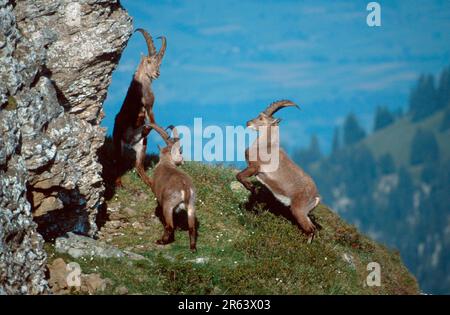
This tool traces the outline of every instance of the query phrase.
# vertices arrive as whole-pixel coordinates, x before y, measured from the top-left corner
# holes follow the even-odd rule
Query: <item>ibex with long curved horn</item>
[[[167,244],[174,241],[174,221],[173,214],[178,209],[187,209],[190,244],[190,249],[196,252],[196,241],[197,233],[196,228],[195,205],[195,200],[196,194],[192,179],[185,173],[176,167],[183,163],[182,153],[177,130],[173,126],[168,127],[173,130],[173,139],[166,132],[166,131],[157,125],[151,123],[150,126],[160,134],[167,146],[160,149],[159,160],[158,164],[154,168],[152,183],[152,190],[157,199],[158,204],[162,210],[162,220],[165,230],[161,239],[157,241],[157,244]]]
[[[153,111],[154,97],[151,87],[152,81],[158,78],[160,74],[159,70],[166,48],[166,38],[161,36],[162,45],[158,53],[156,50],[152,38],[147,31],[140,29],[135,30],[141,32],[146,40],[148,51],[148,56],[141,56],[141,60],[135,73],[120,111],[116,116],[113,134],[114,153],[116,164],[116,172],[118,172],[116,179],[116,186],[121,186],[121,175],[123,171],[123,149],[124,145],[131,146],[136,153],[136,168],[139,175],[147,185],[152,184],[145,172],[144,165],[147,143],[147,136],[152,129],[145,122],[146,118],[151,123],[155,122]]]
[[[309,218],[308,213],[316,207],[320,201],[320,197],[315,184],[311,177],[304,172],[300,167],[295,164],[279,146],[278,137],[278,127],[280,120],[273,117],[273,114],[282,108],[292,106],[299,107],[292,102],[287,100],[282,100],[273,103],[269,106],[254,119],[247,122],[247,126],[258,131],[258,137],[252,145],[245,152],[248,167],[241,172],[237,174],[237,179],[252,193],[256,192],[248,177],[255,176],[265,186],[270,190],[277,199],[285,205],[290,207],[291,212],[299,225],[307,234],[313,235],[315,227]],[[262,148],[267,152],[270,148],[275,151],[270,154],[277,157],[277,165],[272,165],[273,161],[264,160],[261,156]]]

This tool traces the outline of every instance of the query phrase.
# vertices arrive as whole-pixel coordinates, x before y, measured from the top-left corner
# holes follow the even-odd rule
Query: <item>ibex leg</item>
[[[174,231],[173,212],[173,208],[170,206],[164,205],[163,207],[164,227],[165,229],[163,235],[161,239],[157,241],[157,244],[162,244],[160,245],[168,244],[174,241],[175,240],[174,235]]]
[[[291,208],[292,213],[300,227],[304,230],[306,234],[313,234],[316,228],[308,216],[308,214],[316,205],[304,200],[303,196],[299,196],[292,199]]]
[[[152,111],[149,115],[150,124],[151,123],[153,123],[154,125],[155,121],[155,120],[153,112]]]
[[[257,167],[251,165],[236,175],[237,180],[244,185],[244,187],[252,193],[256,192],[254,187],[249,180],[249,176],[250,177],[256,174],[258,171]]]
[[[192,205],[190,204],[187,209],[188,215],[189,239],[190,237],[190,248],[192,251],[196,251],[196,240],[197,236],[195,214],[195,209],[193,203]]]
[[[118,187],[122,187],[121,176],[122,175],[125,168],[123,156],[123,145],[121,137],[115,131],[113,134],[113,149],[114,155],[113,159],[115,162],[115,186]]]
[[[136,153],[136,161],[135,166],[139,176],[151,189],[152,187],[152,181],[150,177],[146,174],[145,169],[145,162],[147,143],[147,138],[144,138],[138,142],[134,147],[134,149]]]

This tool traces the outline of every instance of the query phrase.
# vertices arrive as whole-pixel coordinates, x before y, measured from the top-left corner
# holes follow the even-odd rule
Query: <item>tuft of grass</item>
[[[306,236],[271,203],[256,202],[249,207],[249,194],[243,189],[232,190],[230,184],[235,181],[235,170],[221,166],[209,166],[194,162],[189,162],[181,167],[192,177],[197,190],[196,210],[199,223],[198,252],[194,254],[189,251],[188,232],[180,229],[176,231],[174,243],[163,247],[155,245],[155,241],[162,235],[163,226],[153,215],[156,204],[154,196],[133,170],[123,177],[124,188],[117,190],[109,202],[110,207],[131,207],[138,213],[134,219],[146,225],[146,229],[140,233],[131,227],[122,228],[119,235],[112,237],[112,245],[144,255],[149,260],[137,261],[118,259],[73,259],[64,255],[65,261],[78,261],[84,273],[98,272],[105,278],[110,278],[114,286],[103,293],[114,293],[114,287],[126,286],[131,294],[417,294],[419,290],[415,279],[404,266],[398,254],[360,234],[356,228],[346,223],[324,205],[319,205],[313,212],[313,219],[321,228],[312,243],[308,245]],[[369,262],[378,262],[381,266],[381,287],[370,287],[366,286],[367,266]],[[46,244],[51,260],[61,256],[53,251],[51,244]],[[352,262],[346,261],[344,255],[352,258]],[[143,192],[148,196],[144,201],[142,197]]]
[[[17,109],[17,102],[14,96],[9,96],[7,101],[3,108],[5,109],[3,110],[11,111]]]

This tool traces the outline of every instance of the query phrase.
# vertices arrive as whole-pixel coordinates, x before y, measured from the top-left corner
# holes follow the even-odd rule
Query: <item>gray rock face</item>
[[[42,46],[47,46],[47,58],[46,65],[48,69],[60,95],[60,103],[71,113],[75,114],[78,118],[97,125],[103,117],[102,106],[111,78],[111,73],[116,66],[119,56],[132,32],[131,19],[121,7],[117,0],[61,0],[55,1],[41,0],[33,1],[18,1],[16,10],[18,22],[22,31],[32,38]]]
[[[77,231],[92,236],[98,231],[95,222],[98,208],[103,202],[104,187],[101,176],[102,168],[98,161],[97,152],[104,142],[105,131],[98,125],[103,117],[102,106],[111,78],[111,74],[132,31],[131,19],[116,0],[39,0],[35,1],[15,0],[0,0],[0,269],[0,292],[8,294],[34,294],[45,293],[47,289],[43,271],[46,258],[40,233],[49,238],[71,231]]]
[[[118,248],[107,244],[101,241],[97,241],[91,238],[85,236],[77,235],[73,233],[67,233],[65,237],[60,237],[55,240],[55,250],[59,253],[66,253],[75,258],[86,257],[115,258],[122,258],[126,257],[131,259],[138,260],[145,259],[145,257],[131,252],[118,250]]]

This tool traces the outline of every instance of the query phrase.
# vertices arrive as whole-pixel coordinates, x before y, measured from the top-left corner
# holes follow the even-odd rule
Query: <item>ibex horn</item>
[[[153,123],[150,123],[150,127],[151,127],[157,131],[163,139],[167,145],[170,144],[170,138],[166,131],[164,129],[157,125]]]
[[[180,139],[179,136],[177,129],[172,125],[170,125],[165,129],[168,130],[166,129],[171,129],[173,133],[173,137],[172,138],[176,141]]]
[[[155,55],[156,53],[156,49],[154,45],[153,40],[151,36],[148,32],[141,28],[139,28],[134,31],[137,32],[137,31],[142,33],[146,41],[148,50],[148,55],[149,57]]]
[[[264,112],[266,115],[271,116],[275,113],[282,108],[292,106],[294,106],[300,109],[299,106],[291,101],[287,100],[282,100],[274,102],[268,106]]]
[[[161,61],[164,56],[167,45],[166,37],[165,36],[161,36],[157,38],[160,39],[161,39],[162,43],[161,47],[157,55],[158,60]]]

